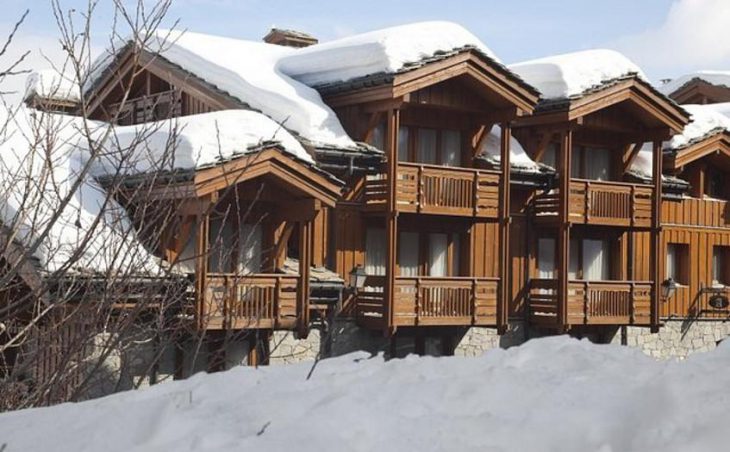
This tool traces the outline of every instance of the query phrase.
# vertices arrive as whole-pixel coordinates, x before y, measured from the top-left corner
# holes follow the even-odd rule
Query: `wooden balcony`
[[[569,214],[569,222],[579,224],[587,224],[613,226],[647,228],[651,226],[652,186],[615,182],[611,182],[577,179],[572,179],[570,185]],[[536,197],[534,213],[538,222],[553,222],[558,220],[560,201],[560,194],[558,190],[554,190]]]
[[[498,217],[500,172],[409,163],[399,163],[396,190],[397,211],[404,212],[444,215],[453,215],[486,218],[494,218]],[[387,181],[385,173],[368,176],[365,186],[365,202],[367,210],[384,211],[387,206]]]
[[[151,121],[162,120],[181,116],[182,110],[182,96],[180,90],[174,89],[135,98],[127,99],[124,104],[118,103],[109,105],[110,112],[118,112],[118,124],[125,125],[139,124]]]
[[[568,293],[566,307],[568,325],[650,325],[651,294],[653,284],[649,282],[627,281],[589,281],[571,280],[568,285]],[[530,319],[534,324],[548,326],[557,325],[558,304],[559,302],[557,294],[558,281],[554,279],[532,279],[530,283]]]
[[[242,276],[241,275],[216,273],[208,274],[201,315],[204,324],[208,330],[225,329],[269,329],[273,328],[290,329],[297,324],[297,310],[296,301],[298,276],[279,274],[257,274]]]
[[[455,326],[478,325],[496,325],[499,278],[441,277],[427,277],[397,277],[394,291],[392,307],[394,314],[394,326]],[[360,323],[373,328],[381,328],[385,325],[384,277],[369,277],[365,289],[360,291],[357,298],[357,316]]]

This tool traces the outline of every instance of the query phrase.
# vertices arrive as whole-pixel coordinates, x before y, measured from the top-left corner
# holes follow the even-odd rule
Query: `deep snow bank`
[[[533,340],[520,347],[489,352],[481,358],[410,358],[386,362],[359,353],[322,361],[309,381],[305,380],[311,364],[254,369],[240,368],[213,375],[199,375],[186,381],[160,385],[147,390],[124,393],[94,401],[0,415],[0,443],[7,443],[6,451],[106,451],[349,450],[546,450],[565,451],[724,450],[729,396],[726,389],[730,383],[730,345],[721,345],[716,351],[694,356],[683,362],[656,362],[633,349],[617,346],[599,346],[563,337]]]

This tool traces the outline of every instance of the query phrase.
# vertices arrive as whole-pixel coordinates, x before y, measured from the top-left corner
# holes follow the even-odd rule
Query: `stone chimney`
[[[310,46],[318,43],[318,39],[306,33],[292,30],[272,28],[263,39],[264,42],[283,46],[301,48]]]

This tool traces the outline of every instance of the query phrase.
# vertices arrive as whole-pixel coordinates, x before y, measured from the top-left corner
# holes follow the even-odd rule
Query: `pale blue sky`
[[[572,0],[481,0],[454,1],[440,0],[410,1],[361,0],[356,2],[324,0],[285,1],[273,0],[175,0],[168,16],[170,20],[180,19],[180,27],[195,31],[248,39],[260,39],[272,25],[309,32],[324,41],[350,34],[403,23],[427,20],[447,20],[460,23],[479,37],[506,63],[510,63],[553,54],[598,47],[614,48],[624,52],[645,70],[651,79],[677,76],[686,71],[700,69],[730,69],[730,45],[725,37],[730,25],[730,0],[622,0],[600,1]],[[9,29],[9,18],[18,17],[26,7],[31,10],[16,47],[43,48],[46,54],[52,55],[56,30],[49,0],[1,0],[4,5],[0,33]],[[99,0],[94,31],[96,45],[103,46],[113,10],[111,0]],[[86,10],[87,0],[60,0],[65,9]],[[37,58],[31,58],[30,65],[39,65]]]

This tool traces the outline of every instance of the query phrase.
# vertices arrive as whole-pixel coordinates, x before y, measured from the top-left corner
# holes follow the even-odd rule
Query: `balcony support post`
[[[509,122],[501,123],[501,144],[500,149],[501,175],[499,187],[499,226],[500,230],[499,249],[499,263],[500,287],[497,308],[497,329],[500,334],[506,332],[510,298],[510,279],[509,275],[510,261],[509,254],[510,239],[509,234],[510,230],[510,173],[511,167],[510,154],[511,127]]]
[[[198,330],[202,331],[206,329],[209,319],[209,313],[206,308],[207,303],[206,296],[208,265],[209,237],[209,212],[210,208],[217,200],[217,193],[205,197],[195,204],[196,208],[195,215],[196,226],[195,247],[196,289],[196,317]]]
[[[387,162],[386,175],[387,183],[386,230],[386,255],[384,301],[384,312],[385,328],[384,332],[387,336],[391,336],[395,333],[394,316],[394,305],[395,283],[397,266],[396,255],[397,247],[398,221],[397,202],[398,136],[400,121],[400,109],[390,109],[387,113],[387,119],[385,151],[387,156]]]
[[[561,148],[559,164],[559,201],[558,224],[558,276],[557,299],[557,328],[562,331],[567,330],[567,324],[568,278],[570,247],[570,225],[569,221],[570,209],[570,187],[572,144],[572,129],[567,129],[561,133]]]
[[[310,277],[313,254],[313,231],[314,227],[313,223],[313,219],[307,219],[299,222],[299,279],[297,295],[298,319],[298,334],[299,338],[307,338],[309,331],[309,318],[310,311],[309,307],[310,289]]]
[[[660,299],[660,284],[659,253],[661,249],[661,232],[660,225],[662,194],[662,140],[655,140],[653,143],[653,189],[652,198],[650,244],[650,278],[653,283],[651,295],[651,304],[650,319],[652,332],[657,332],[660,325],[659,313]]]

